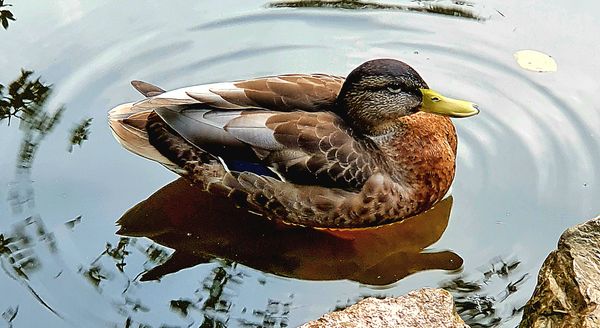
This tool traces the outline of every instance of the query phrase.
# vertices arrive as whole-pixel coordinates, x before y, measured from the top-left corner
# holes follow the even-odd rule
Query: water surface
[[[600,105],[597,99],[600,45],[594,34],[600,27],[595,15],[600,6],[591,0],[568,4],[558,1],[503,2],[391,1],[372,6],[346,0],[325,6],[313,1],[302,7],[261,1],[163,2],[138,1],[93,3],[64,0],[29,3],[14,2],[9,8],[15,19],[0,31],[0,83],[7,87],[27,69],[49,90],[38,90],[29,116],[2,120],[0,128],[0,249],[2,269],[0,310],[6,323],[17,327],[112,326],[294,326],[365,296],[395,296],[423,286],[444,286],[453,292],[465,320],[485,326],[516,326],[520,309],[532,293],[538,269],[564,229],[599,214]],[[136,78],[170,89],[188,85],[294,72],[320,72],[344,75],[363,61],[378,57],[394,57],[416,68],[432,88],[449,95],[478,102],[483,112],[474,118],[455,121],[459,136],[459,153],[452,199],[420,218],[367,235],[291,229],[256,220],[210,203],[217,210],[198,213],[199,201],[174,174],[121,148],[113,139],[106,123],[106,111],[117,104],[140,99],[128,82]],[[556,73],[537,73],[519,68],[512,53],[529,48],[550,54],[559,65]],[[120,230],[135,237],[119,236],[115,222],[121,218],[130,230]]]

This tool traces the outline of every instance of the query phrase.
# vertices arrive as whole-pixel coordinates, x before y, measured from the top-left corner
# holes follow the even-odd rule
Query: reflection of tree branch
[[[51,90],[51,85],[46,85],[41,82],[39,77],[35,80],[29,79],[34,72],[21,69],[21,76],[10,84],[7,89],[7,94],[4,94],[5,87],[0,84],[0,121],[8,119],[10,124],[11,116],[19,113],[23,113],[28,116],[34,116],[40,109],[49,95]]]
[[[28,217],[22,224],[16,225],[13,232],[9,234],[0,234],[0,262],[8,275],[12,277],[16,280],[29,280],[29,274],[40,269],[41,262],[34,250],[37,241],[44,241],[50,252],[56,252],[56,242],[53,234],[47,232],[40,217]],[[28,232],[27,229],[33,229],[35,234]]]
[[[488,290],[493,279],[500,279],[504,280],[514,277],[515,271],[521,262],[515,260],[511,261],[505,261],[500,258],[495,258],[491,264],[491,268],[482,273],[482,278],[474,280],[466,280],[464,276],[460,276],[450,281],[445,282],[441,287],[452,293],[454,298],[457,311],[466,323],[472,327],[495,327],[500,325],[504,322],[517,315],[521,312],[522,307],[515,308],[509,313],[499,313],[498,309],[498,305],[503,302],[521,286],[527,278],[528,274],[523,274],[515,281],[510,281],[502,291],[495,293]]]
[[[71,130],[70,139],[70,143],[69,152],[72,152],[75,145],[82,146],[83,141],[87,140],[90,132],[90,128],[92,120],[92,118],[88,118],[83,120],[76,126]]]
[[[6,9],[1,9],[12,6],[11,4],[4,4],[4,0],[0,0],[0,21],[2,25],[5,30],[7,29],[9,24],[9,20],[15,21],[16,20],[13,15],[12,12]]]
[[[176,300],[171,300],[170,303],[170,309],[174,311],[179,313],[185,317],[187,317],[191,309],[199,310],[199,309],[192,301],[185,299],[178,299]]]
[[[453,5],[443,5],[432,3],[429,1],[415,1],[416,4],[407,5],[399,4],[384,4],[370,1],[350,0],[285,0],[283,1],[270,2],[267,6],[273,8],[289,7],[290,8],[328,8],[352,10],[393,10],[419,12],[443,15],[459,17],[477,20],[485,20],[484,18],[476,15],[470,10],[463,8],[467,2],[454,2]]]
[[[2,268],[8,276],[18,282],[28,290],[36,299],[41,304],[54,314],[61,318],[63,317],[51,307],[37,292],[29,283],[29,276],[34,272],[40,270],[42,263],[41,259],[36,253],[35,249],[40,242],[43,242],[50,252],[54,253],[57,251],[55,238],[53,233],[47,231],[41,218],[37,216],[29,217],[19,224],[14,227],[13,231],[8,234],[0,234],[0,264]]]
[[[58,122],[65,107],[60,107],[53,113],[49,113],[44,111],[43,107],[51,93],[52,85],[45,84],[41,82],[39,77],[34,80],[31,77],[34,72],[21,69],[21,76],[11,83],[6,87],[0,83],[0,122],[6,119],[10,125],[12,119],[20,119],[20,127],[24,132],[24,136],[19,155],[19,167],[27,169],[31,167],[31,162],[39,144],[44,137],[50,132]]]
[[[224,294],[225,285],[231,280],[232,282],[236,281],[230,279],[234,276],[226,270],[231,268],[231,263],[224,261],[224,265],[213,269],[213,279],[209,281],[205,281],[204,288],[208,293],[206,300],[201,308],[204,314],[204,321],[200,327],[227,327],[227,323],[230,317],[222,318],[214,314],[224,309],[227,314],[229,309],[230,303],[224,296],[231,296]]]
[[[6,86],[0,84],[0,122],[7,119],[9,126],[13,119],[18,119],[20,129],[23,133],[17,159],[18,179],[27,180],[35,155],[40,144],[47,134],[49,134],[58,123],[65,108],[61,106],[51,113],[45,111],[44,106],[52,90],[52,85],[46,84],[40,81],[40,77],[33,79],[33,71],[22,69],[19,77]],[[11,202],[15,210],[19,210],[23,204],[29,203],[32,199],[32,193],[31,186],[26,186],[20,190],[14,189],[10,191]]]

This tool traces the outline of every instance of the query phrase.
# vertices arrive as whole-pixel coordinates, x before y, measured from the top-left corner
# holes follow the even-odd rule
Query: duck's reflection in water
[[[174,249],[174,253],[169,260],[145,273],[140,280],[154,280],[171,273],[209,261],[214,258],[228,259],[265,272],[282,276],[308,280],[330,280],[347,279],[370,285],[388,285],[416,272],[433,269],[456,270],[462,266],[463,258],[450,251],[430,252],[422,251],[441,237],[447,226],[452,205],[452,197],[447,198],[425,213],[396,223],[374,228],[343,230],[318,229],[284,225],[247,212],[243,209],[236,208],[226,199],[211,196],[190,185],[184,180],[180,179],[167,185],[128,211],[117,221],[121,227],[118,233],[122,235],[150,238],[156,242]]]

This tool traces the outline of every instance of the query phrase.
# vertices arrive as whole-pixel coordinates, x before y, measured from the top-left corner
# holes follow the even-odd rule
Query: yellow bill
[[[425,112],[460,118],[473,116],[479,113],[479,109],[477,105],[471,102],[446,97],[431,89],[420,89],[423,96],[423,98],[421,110]]]

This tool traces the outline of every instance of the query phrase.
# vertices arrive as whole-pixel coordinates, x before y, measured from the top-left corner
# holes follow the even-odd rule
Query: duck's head
[[[347,77],[340,91],[337,101],[339,114],[345,117],[357,132],[369,135],[375,135],[387,132],[396,125],[400,117],[413,114],[420,111],[453,117],[468,117],[478,114],[479,110],[476,105],[470,102],[446,97],[428,88],[428,86],[418,73],[411,67],[403,62],[392,59],[376,59],[364,63],[352,71]]]

